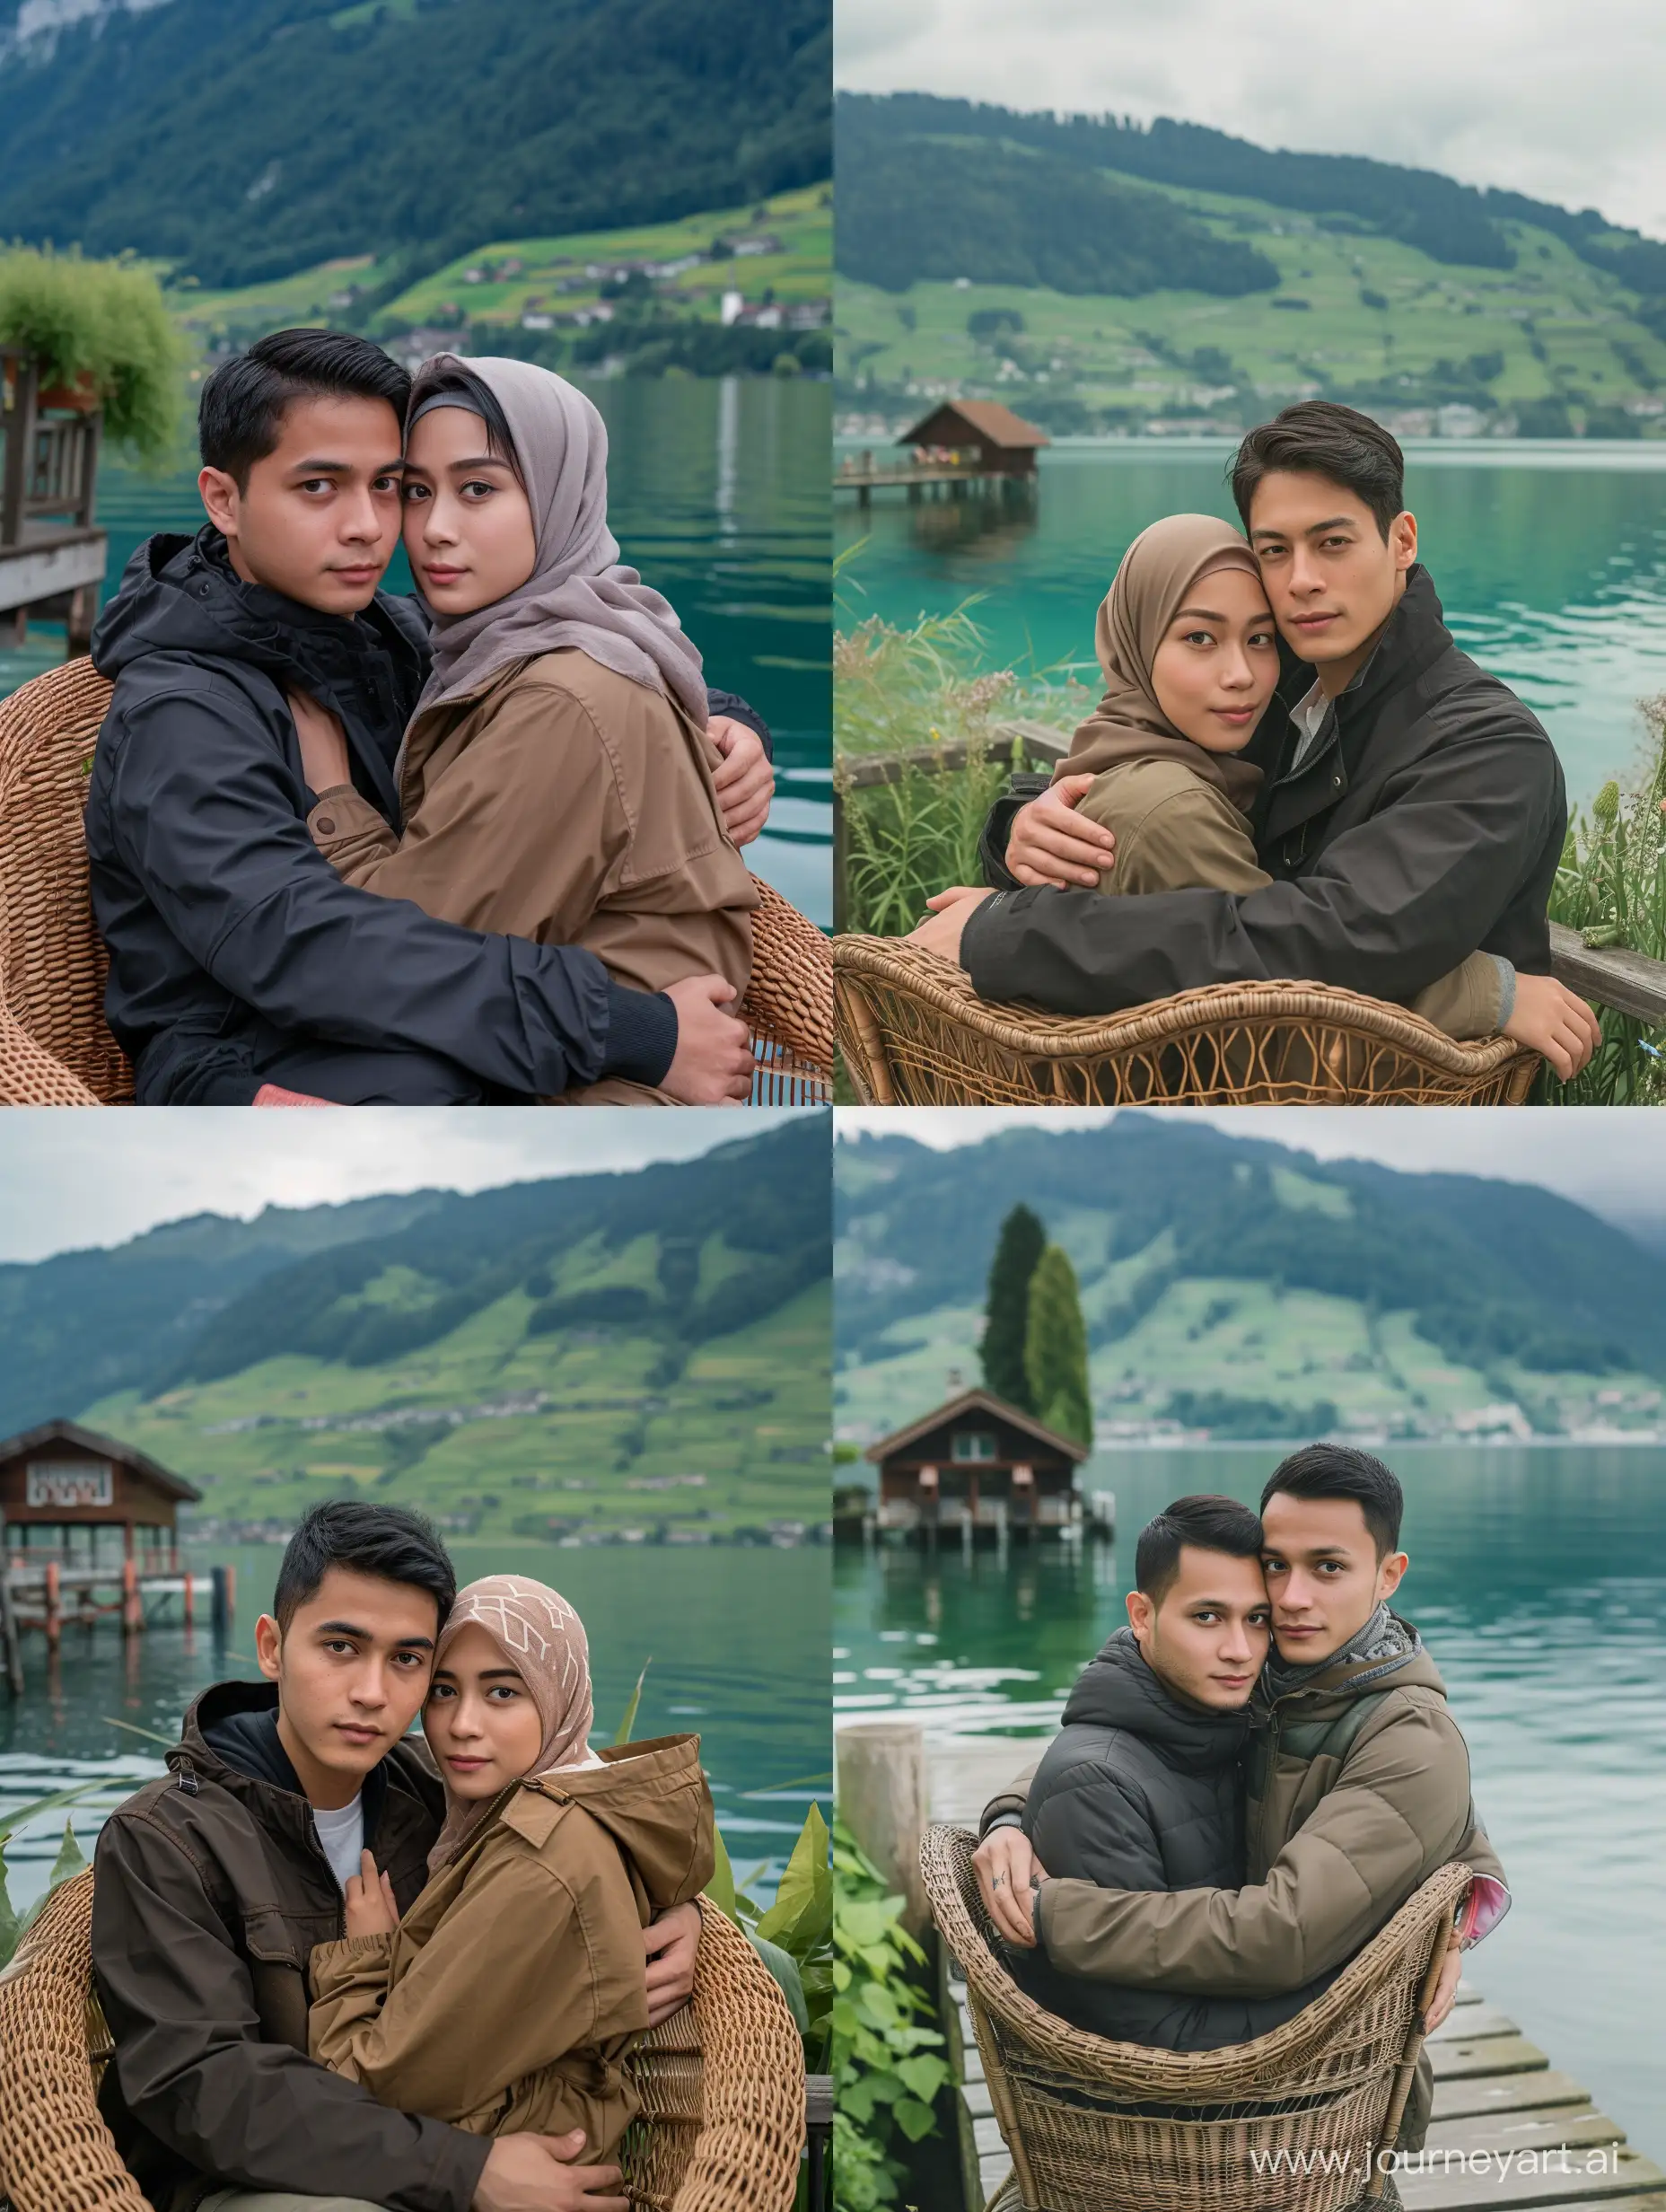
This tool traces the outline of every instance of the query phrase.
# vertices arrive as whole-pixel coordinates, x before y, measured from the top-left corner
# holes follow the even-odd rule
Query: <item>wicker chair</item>
[[[632,2063],[644,2109],[622,2146],[633,2206],[640,2212],[786,2212],[794,2200],[804,2134],[805,2090],[802,2044],[785,1998],[750,1943],[719,1910],[706,1907],[692,2005],[645,2038]],[[147,2201],[120,2160],[96,2104],[96,2085],[112,2048],[91,1979],[92,1874],[90,1868],[56,1890],[0,1982],[0,2191],[18,2212],[150,2212]]]
[[[990,2098],[1015,2171],[991,2205],[1008,2212],[1337,2212],[1361,2200],[1378,2153],[1393,2147],[1423,2039],[1422,2014],[1437,1977],[1454,1909],[1471,1876],[1461,1865],[1440,1868],[1360,1953],[1324,1994],[1282,2027],[1249,2043],[1185,2056],[1096,2037],[1065,2023],[1020,1991],[994,1947],[970,1862],[977,1839],[964,1830],[934,1823],[922,1844],[921,1866],[935,1923],[963,1971]]]
[[[1304,982],[1212,985],[1110,1015],[1071,1019],[979,1000],[960,968],[906,941],[846,935],[832,944],[837,1040],[853,1085],[864,1103],[882,1105],[1081,1104],[1521,1104],[1540,1066],[1538,1055],[1502,1037],[1459,1043],[1408,1011],[1332,986]]]
[[[34,680],[0,705],[0,1104],[114,1104],[132,1100],[134,1075],[103,1020],[103,991],[109,961],[92,917],[82,817],[92,757],[110,689],[83,657]],[[759,882],[752,972],[744,1005],[758,1063],[753,1103],[826,1103],[830,1097],[834,1043],[829,950],[821,932],[768,885]]]

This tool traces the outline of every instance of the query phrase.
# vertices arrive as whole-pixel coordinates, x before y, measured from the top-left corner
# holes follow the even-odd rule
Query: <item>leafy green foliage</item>
[[[1056,1244],[1046,1247],[1030,1282],[1023,1360],[1031,1403],[1040,1419],[1055,1432],[1092,1446],[1093,1431],[1086,1337],[1075,1272],[1066,1253]]]
[[[98,398],[109,437],[147,460],[160,459],[171,450],[177,432],[184,350],[153,274],[126,260],[97,260],[15,247],[0,254],[0,342],[37,356],[46,367],[45,382],[74,386],[84,377]]]
[[[905,1900],[888,1892],[880,1874],[843,1824],[836,1821],[833,1844],[832,2070],[834,2075],[836,2212],[879,2212],[898,2203],[908,2172],[902,2145],[920,2142],[935,2130],[934,2100],[951,2077],[925,1979],[926,1953],[899,1924]]]
[[[978,1349],[984,1381],[989,1391],[1032,1414],[1039,1413],[1031,1393],[1025,1356],[1032,1277],[1046,1249],[1046,1231],[1039,1218],[1022,1202],[1012,1209],[1003,1223],[988,1277],[986,1307],[986,1326]]]
[[[13,1908],[8,1892],[4,1847],[18,1830],[36,1820],[74,1804],[108,1786],[101,1778],[62,1790],[20,1807],[7,1816],[4,1826],[0,1828],[0,1971],[7,1965],[51,1892],[59,1883],[83,1870],[86,1863],[70,1824],[66,1820],[63,1840],[49,1874],[48,1888],[40,1900],[19,1916]]]
[[[1333,1400],[1321,1400],[1304,1405],[1223,1391],[1182,1390],[1171,1392],[1163,1412],[1187,1427],[1206,1427],[1214,1438],[1260,1439],[1294,1435],[1321,1436],[1336,1428],[1339,1413]]]

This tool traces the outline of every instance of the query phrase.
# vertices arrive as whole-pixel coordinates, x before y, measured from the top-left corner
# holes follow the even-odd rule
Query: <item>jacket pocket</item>
[[[308,1997],[305,1975],[306,1949],[281,1912],[274,1907],[245,1911],[242,1917],[243,1947],[248,1958],[255,2006],[262,2027],[264,2040],[286,2043],[305,2053],[308,2047]]]

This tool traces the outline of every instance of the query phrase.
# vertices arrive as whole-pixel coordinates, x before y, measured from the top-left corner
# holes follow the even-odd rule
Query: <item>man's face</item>
[[[355,1795],[359,1782],[408,1732],[427,1691],[438,1624],[437,1602],[426,1591],[334,1567],[327,1571],[315,1595],[297,1608],[285,1630],[267,1615],[256,1626],[257,1655],[263,1673],[279,1686],[280,1734],[310,1796],[320,1777],[339,1784],[342,1804]]]
[[[1146,1662],[1167,1687],[1194,1704],[1213,1710],[1236,1710],[1247,1703],[1268,1650],[1268,1598],[1258,1561],[1183,1544],[1176,1579],[1155,1606],[1148,1596],[1137,1591],[1127,1595],[1129,1620]]]
[[[1380,1559],[1359,1503],[1350,1498],[1309,1500],[1275,1492],[1261,1509],[1265,1540],[1262,1561],[1271,1606],[1273,1634],[1281,1659],[1299,1664],[1318,1663],[1333,1655],[1369,1620],[1379,1602],[1394,1593],[1407,1568],[1407,1554],[1396,1551]]]
[[[225,536],[236,574],[323,612],[349,617],[369,605],[399,538],[402,428],[392,405],[378,399],[346,397],[310,397],[295,400],[285,412],[276,450],[252,465],[243,490],[227,472],[205,467],[197,482],[209,519]]]
[[[1415,517],[1404,512],[1391,521],[1386,544],[1372,513],[1357,495],[1323,476],[1305,471],[1272,471],[1257,485],[1250,504],[1249,532],[1274,615],[1282,634],[1299,657],[1319,667],[1363,654],[1405,591],[1406,574],[1417,558]]]

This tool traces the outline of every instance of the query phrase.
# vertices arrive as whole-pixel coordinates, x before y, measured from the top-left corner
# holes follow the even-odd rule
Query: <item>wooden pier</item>
[[[874,489],[906,488],[910,505],[929,497],[963,497],[967,485],[985,487],[1032,480],[1014,477],[1009,470],[977,465],[903,461],[863,455],[842,464],[832,475],[833,490],[855,492],[859,507],[869,507]]]
[[[0,440],[4,444],[4,465],[0,469],[0,615],[8,616],[12,644],[24,644],[30,619],[66,622],[69,656],[87,651],[107,565],[107,536],[93,522],[101,417],[88,394],[78,389],[45,387],[38,361],[9,348],[0,354]]]
[[[229,1632],[235,1603],[234,1568],[216,1566],[206,1574],[190,1571],[175,1555],[143,1567],[131,1558],[112,1566],[66,1565],[53,1558],[38,1564],[22,1554],[0,1567],[0,1663],[12,1696],[22,1696],[24,1687],[22,1632],[38,1631],[43,1636],[49,1660],[59,1652],[66,1626],[90,1631],[103,1619],[118,1618],[124,1639],[164,1623],[190,1628],[205,1617],[217,1637]]]
[[[1429,2039],[1434,2077],[1434,2116],[1424,2154],[1394,2179],[1405,2212],[1528,2212],[1529,2208],[1556,2208],[1558,2212],[1666,2212],[1666,2170],[1627,2145],[1623,2129],[1600,2111],[1587,2089],[1553,2063],[1503,2012],[1466,1982],[1448,2022]],[[958,2077],[962,2166],[969,2212],[979,2212],[1012,2171],[985,2083],[963,1982],[945,1951],[944,2011],[951,2059]],[[924,1753],[925,1817],[976,1828],[983,1805],[1043,1748],[1015,1739],[962,1738]],[[872,1769],[878,1763],[908,1771],[902,1730],[853,1718],[839,1733],[840,1810],[846,1819],[844,1775],[871,1771],[857,1794],[907,1808],[908,1785],[875,1788]],[[864,1734],[890,1739],[872,1760],[847,1739]],[[910,1914],[924,1907],[919,1884],[906,1887],[897,1868],[898,1884],[910,1899]],[[893,1824],[891,1850],[902,1849],[899,1820]],[[894,1869],[875,1856],[889,1878]],[[883,1831],[874,1840],[886,1852]]]

